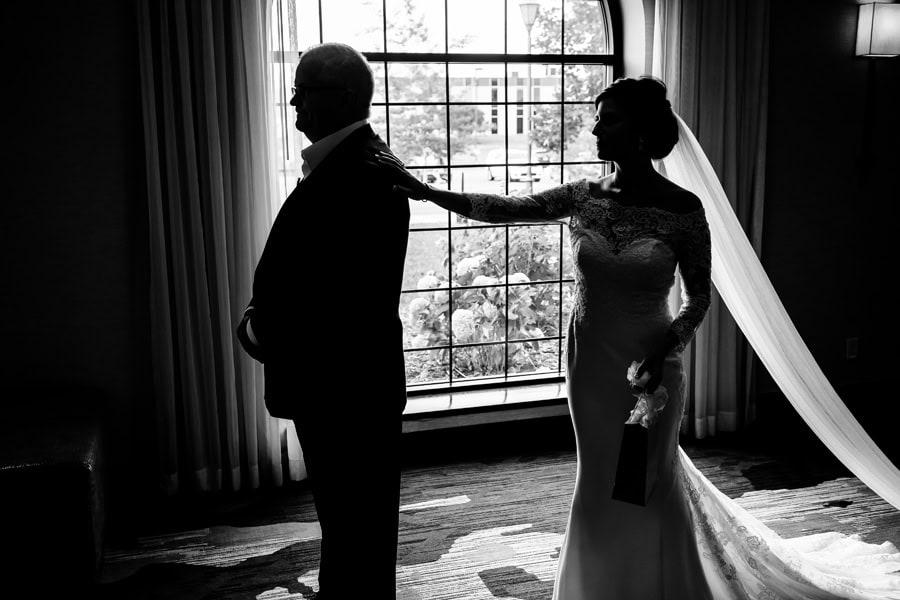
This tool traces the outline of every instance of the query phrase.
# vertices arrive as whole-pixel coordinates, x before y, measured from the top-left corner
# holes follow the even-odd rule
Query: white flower
[[[428,311],[431,303],[427,298],[417,297],[411,301],[408,307],[408,313],[411,320],[415,320],[423,313]]]
[[[530,282],[530,280],[526,274],[519,272],[514,273],[508,277],[508,283],[512,284],[525,283]]]
[[[450,297],[448,291],[444,290],[438,290],[433,293],[433,302],[439,305],[444,304],[448,302]]]
[[[432,271],[429,272],[417,281],[417,289],[421,290],[424,289],[428,289],[438,287],[440,283],[439,279],[434,275]]]
[[[667,403],[668,395],[666,388],[662,386],[658,386],[652,394],[644,392],[635,395],[638,399],[625,424],[639,424],[645,428],[648,428],[655,423]]]
[[[469,273],[473,273],[479,271],[482,263],[487,259],[484,255],[479,255],[462,259],[457,263],[455,271],[457,277],[461,277]]]
[[[452,313],[452,327],[453,335],[460,341],[467,341],[472,339],[476,332],[475,314],[470,310],[461,308],[456,310]]]
[[[474,286],[489,285],[496,285],[499,281],[497,278],[489,276],[481,275],[477,275],[470,284]]]
[[[429,336],[426,334],[420,334],[413,337],[410,342],[412,347],[416,348],[420,348],[427,347],[429,343]]]
[[[651,376],[649,372],[644,372],[639,379],[637,376],[637,372],[641,364],[635,361],[631,363],[627,372],[627,380],[632,387],[642,389],[645,387]]]

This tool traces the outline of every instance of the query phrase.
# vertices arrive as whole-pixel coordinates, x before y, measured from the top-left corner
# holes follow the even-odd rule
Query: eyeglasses
[[[301,83],[296,86],[291,88],[292,94],[295,96],[305,96],[312,92],[316,91],[339,90],[347,89],[344,86],[332,84],[321,84],[323,85],[305,84]]]

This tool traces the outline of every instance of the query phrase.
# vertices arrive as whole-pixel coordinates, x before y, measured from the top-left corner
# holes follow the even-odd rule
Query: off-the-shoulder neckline
[[[703,214],[705,211],[702,205],[697,209],[686,212],[677,212],[656,206],[640,206],[623,203],[610,197],[597,198],[590,193],[591,188],[589,179],[581,179],[584,189],[585,195],[591,199],[600,202],[605,201],[614,204],[623,209],[642,210],[648,210],[660,212],[676,216],[690,216]]]

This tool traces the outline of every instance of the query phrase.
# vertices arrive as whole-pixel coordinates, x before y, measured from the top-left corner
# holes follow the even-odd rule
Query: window
[[[608,6],[598,0],[542,0],[531,3],[503,0],[273,0],[272,45],[276,128],[279,132],[279,198],[287,197],[300,175],[299,152],[307,140],[293,128],[293,112],[287,104],[300,50],[320,41],[346,42],[364,53],[375,70],[376,86],[370,122],[409,169],[426,182],[458,191],[526,194],[587,176],[605,175],[609,166],[596,160],[591,128],[596,94],[612,80],[614,60]],[[561,377],[565,331],[573,294],[573,271],[566,226],[561,223],[497,226],[471,221],[430,204],[412,201],[408,256],[399,311],[404,323],[407,378],[410,390],[493,384]]]

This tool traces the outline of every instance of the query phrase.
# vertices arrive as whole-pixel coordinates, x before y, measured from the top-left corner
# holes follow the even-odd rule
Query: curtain
[[[769,2],[765,0],[656,0],[651,73],[667,83],[673,107],[695,133],[724,188],[733,209],[755,252],[759,255],[761,243],[765,173],[768,85]],[[700,439],[720,431],[733,431],[754,419],[755,411],[752,386],[752,353],[718,292],[714,290],[709,311],[686,356],[691,394],[685,417],[693,425],[684,427]],[[676,285],[672,307],[677,308],[679,289]]]
[[[264,483],[282,485],[286,473],[291,480],[305,477],[293,428],[269,417],[264,407],[262,368],[245,354],[233,334],[251,294],[253,272],[271,222],[273,178],[269,160],[269,105],[266,0],[138,0],[140,78],[142,87],[148,197],[153,378],[161,484],[166,492],[255,488]]]
[[[709,222],[712,241],[712,275],[713,283],[758,356],[790,402],[818,437],[852,473],[888,503],[900,510],[900,472],[876,445],[838,396],[802,340],[767,276],[712,166],[700,144],[683,120],[679,119],[679,141],[672,153],[662,161],[667,174],[673,181],[697,194],[703,204]]]

